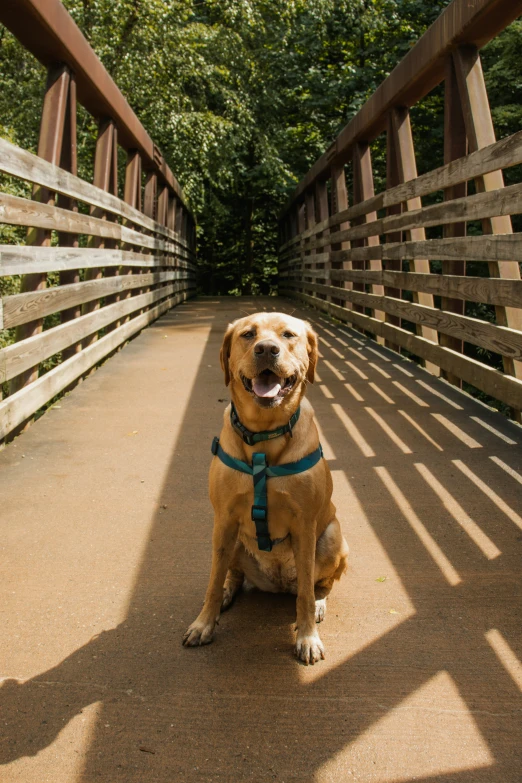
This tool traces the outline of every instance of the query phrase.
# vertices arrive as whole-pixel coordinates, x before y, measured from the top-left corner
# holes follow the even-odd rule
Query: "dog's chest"
[[[270,553],[260,551],[257,546],[256,540],[249,536],[239,535],[248,556],[247,567],[245,571],[246,578],[261,589],[276,592],[282,592],[297,593],[297,577],[295,561],[289,538],[275,545]]]

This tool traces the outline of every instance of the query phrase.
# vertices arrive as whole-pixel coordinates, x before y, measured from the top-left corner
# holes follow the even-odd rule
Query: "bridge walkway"
[[[313,667],[300,666],[292,655],[294,598],[254,593],[243,595],[221,621],[215,643],[203,649],[183,649],[180,637],[201,606],[209,569],[211,518],[207,489],[210,439],[218,430],[227,396],[217,358],[225,325],[245,311],[266,308],[294,311],[294,303],[280,299],[201,299],[173,308],[55,406],[0,454],[2,585],[0,608],[0,782],[35,783],[276,781],[329,783],[333,781],[455,783],[518,783],[522,766],[522,641],[520,567],[522,548],[521,429],[413,364],[311,311],[296,311],[311,319],[321,338],[319,380],[309,391],[334,479],[336,506],[351,549],[350,572],[333,591],[321,633],[327,649],[327,661]]]

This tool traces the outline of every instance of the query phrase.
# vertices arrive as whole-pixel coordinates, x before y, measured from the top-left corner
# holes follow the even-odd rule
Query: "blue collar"
[[[250,431],[241,423],[233,402],[231,404],[230,419],[233,427],[247,445],[252,446],[259,442],[273,439],[287,433],[292,437],[292,430],[299,419],[300,415],[300,405],[287,424],[273,430],[254,432]]]
[[[266,462],[266,455],[262,453],[252,453],[252,465],[233,457],[224,451],[219,443],[219,438],[215,437],[212,443],[211,451],[216,456],[228,467],[253,476],[254,492],[254,501],[251,511],[251,517],[255,524],[259,550],[270,552],[275,544],[285,539],[272,540],[269,536],[266,479],[273,477],[279,477],[292,475],[307,471],[315,465],[324,456],[321,445],[314,451],[297,461],[269,467]]]

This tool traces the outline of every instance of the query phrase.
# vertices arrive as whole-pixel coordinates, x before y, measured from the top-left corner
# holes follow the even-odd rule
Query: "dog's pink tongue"
[[[253,379],[252,386],[254,392],[258,397],[269,398],[275,397],[281,389],[281,385],[279,377],[272,373],[269,375],[260,375]]]

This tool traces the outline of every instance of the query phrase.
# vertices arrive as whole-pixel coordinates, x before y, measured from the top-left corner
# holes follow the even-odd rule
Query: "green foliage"
[[[183,0],[63,0],[66,6],[168,161],[188,195],[197,217],[202,289],[208,293],[267,293],[273,290],[276,270],[277,216],[298,181],[449,2],[447,0]],[[0,27],[1,133],[24,147],[35,151],[45,77],[44,69]],[[521,25],[518,21],[484,50],[484,63],[499,137],[520,128],[522,116],[522,64],[519,56]],[[443,89],[438,88],[412,111],[419,172],[441,165],[443,156]],[[81,109],[78,120],[79,175],[91,180],[97,123]],[[382,140],[373,146],[377,190],[384,185],[385,158]],[[16,237],[3,234],[2,241],[15,241]]]

